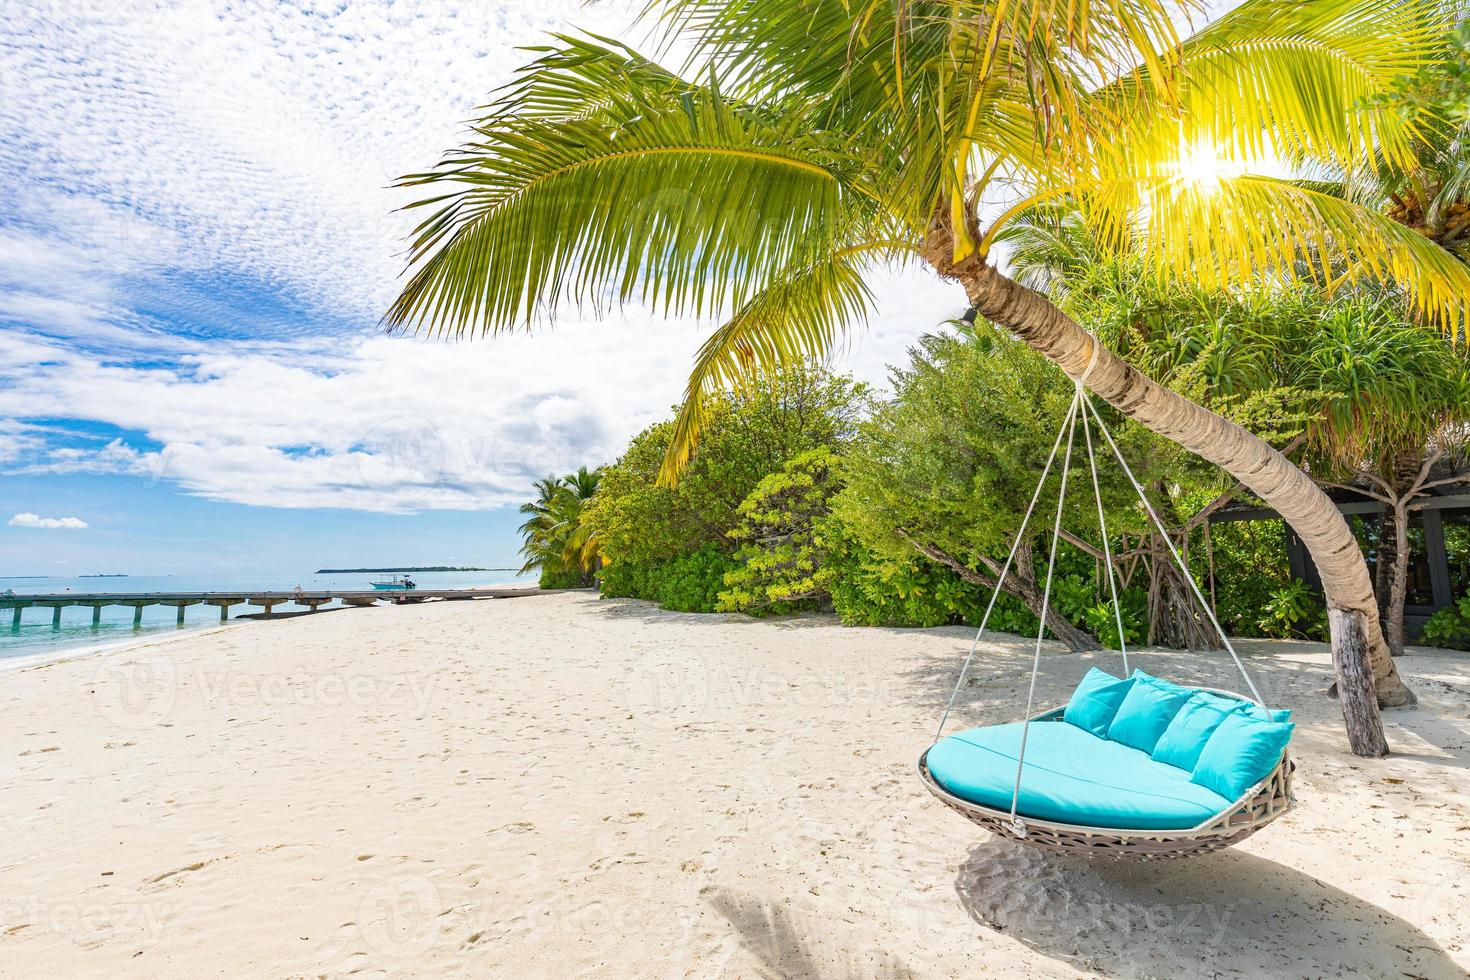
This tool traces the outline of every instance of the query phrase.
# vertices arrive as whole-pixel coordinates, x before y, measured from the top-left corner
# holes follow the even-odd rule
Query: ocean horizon
[[[9,609],[0,622],[0,669],[115,646],[158,635],[206,629],[220,625],[218,607],[199,605],[186,607],[184,627],[178,626],[174,606],[145,606],[140,627],[134,627],[132,607],[104,606],[99,624],[93,626],[91,607],[63,607],[60,627],[53,626],[51,609],[34,607],[23,610],[20,628],[13,628]],[[0,576],[0,593],[10,591],[19,596],[69,593],[116,594],[159,592],[235,592],[266,591],[371,589],[371,581],[388,573],[346,573],[318,574],[314,571],[223,575],[148,575]],[[413,580],[423,589],[442,589],[534,584],[537,575],[505,570],[412,573]],[[262,611],[257,606],[233,606],[230,618]],[[293,605],[278,607],[281,614],[304,610]],[[335,602],[321,607],[323,611],[341,607]]]

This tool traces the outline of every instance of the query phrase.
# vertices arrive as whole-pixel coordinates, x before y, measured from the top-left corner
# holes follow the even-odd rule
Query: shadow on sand
[[[858,937],[836,934],[830,922],[809,921],[787,903],[778,904],[726,888],[707,888],[703,895],[709,905],[729,922],[741,947],[760,963],[760,976],[796,980],[912,980],[919,976],[894,955],[878,948],[864,949],[853,941]]]
[[[956,878],[955,889],[972,920],[1082,971],[1121,976],[1337,976],[1463,978],[1467,975],[1433,939],[1416,926],[1364,900],[1289,867],[1234,849],[1179,862],[1111,862],[1051,854],[1006,839],[992,838],[972,849]]]

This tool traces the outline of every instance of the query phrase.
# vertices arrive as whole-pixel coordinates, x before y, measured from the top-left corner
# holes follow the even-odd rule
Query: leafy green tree
[[[673,422],[660,422],[636,436],[623,456],[605,472],[600,489],[584,517],[597,539],[608,566],[603,575],[604,590],[653,598],[656,575],[633,567],[674,568],[663,564],[710,546],[726,556],[738,546],[733,533],[742,522],[741,505],[764,477],[779,471],[792,459],[815,449],[837,447],[850,440],[869,403],[867,388],[844,376],[835,376],[814,368],[798,368],[763,376],[752,388],[722,397],[709,413],[705,437],[678,484],[670,487],[657,479],[673,430]],[[721,586],[726,567],[709,560],[699,566],[717,577],[714,592]]]
[[[1470,263],[1470,20],[1465,20],[1449,35],[1434,59],[1416,72],[1401,79],[1394,91],[1377,100],[1410,118],[1424,114],[1423,106],[1434,107],[1430,122],[1412,144],[1412,157],[1386,166],[1345,174],[1341,193],[1384,208],[1386,213],[1465,261]],[[1462,19],[1467,16],[1463,3],[1459,6]]]
[[[921,556],[988,590],[994,587],[1074,393],[1074,384],[1025,345],[980,322],[960,337],[926,335],[912,351],[910,367],[893,372],[894,400],[880,407],[847,453],[842,471],[846,484],[832,510],[861,543],[881,558],[904,563]],[[1036,565],[1046,556],[1065,445],[1003,587],[1034,614],[1040,615],[1043,589]],[[1067,546],[1086,555],[1089,563],[1104,560],[1084,432],[1080,423],[1075,433],[1063,533]],[[1099,432],[1091,432],[1109,534],[1142,531],[1144,515]],[[1163,441],[1134,426],[1117,434],[1141,477],[1147,478],[1172,457]],[[1049,633],[1076,649],[1095,649],[1097,644],[1077,622],[1069,622],[1055,593],[1046,622]]]
[[[1470,483],[1470,473],[1437,473],[1436,464],[1464,453],[1470,419],[1470,360],[1439,338],[1408,322],[1397,302],[1387,298],[1352,299],[1327,306],[1316,319],[1316,328],[1304,333],[1283,360],[1298,386],[1307,391],[1314,420],[1306,432],[1324,482],[1351,481],[1351,489],[1384,504],[1378,539],[1379,594],[1387,640],[1396,654],[1403,651],[1410,551],[1408,537],[1410,518],[1436,487]]]
[[[726,611],[761,612],[784,612],[817,606],[830,601],[826,563],[827,547],[820,525],[830,512],[830,500],[838,488],[837,461],[830,447],[825,446],[797,455],[778,471],[763,478],[739,508],[740,521],[729,536],[741,545],[734,557],[739,566],[725,577],[726,590],[719,595],[719,608]]]

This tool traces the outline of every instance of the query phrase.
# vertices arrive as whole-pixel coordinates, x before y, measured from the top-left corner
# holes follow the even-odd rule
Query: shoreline
[[[196,626],[174,627],[160,627],[153,631],[144,631],[142,635],[110,643],[69,646],[50,651],[44,651],[12,657],[0,657],[0,675],[32,670],[104,655],[126,653],[138,648],[181,642],[232,629],[235,619],[225,623],[200,624]]]

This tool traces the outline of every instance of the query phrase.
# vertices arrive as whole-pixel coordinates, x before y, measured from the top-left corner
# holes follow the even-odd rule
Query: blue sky
[[[236,2],[232,0],[48,0],[10,7],[0,60],[0,574],[286,572],[346,563],[505,563],[517,550],[515,510],[535,477],[613,460],[630,435],[669,411],[706,324],[668,320],[633,307],[597,322],[571,309],[535,336],[456,344],[382,335],[376,322],[394,293],[409,219],[395,210],[408,199],[388,185],[396,175],[426,167],[457,140],[474,108],[524,57],[513,49],[575,26],[636,40],[632,19],[644,0],[495,2],[486,0]],[[963,306],[959,295],[917,276],[878,283],[880,313],[836,365],[879,383],[915,336]]]

